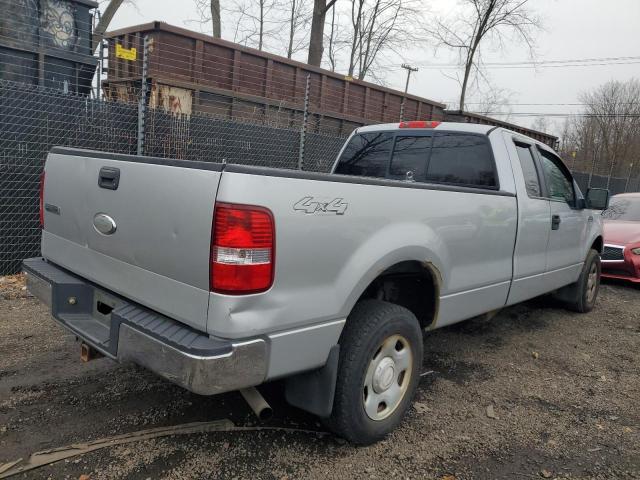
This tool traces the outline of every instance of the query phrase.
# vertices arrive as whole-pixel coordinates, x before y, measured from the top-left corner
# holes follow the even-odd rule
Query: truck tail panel
[[[106,288],[201,330],[206,330],[209,289],[211,239],[213,212],[222,165],[197,162],[183,162],[55,148],[47,158],[43,199],[44,221],[42,251],[45,258]]]

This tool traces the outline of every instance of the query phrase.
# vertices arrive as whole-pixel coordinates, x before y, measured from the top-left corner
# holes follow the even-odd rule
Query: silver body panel
[[[268,335],[268,340],[270,347],[269,367],[267,373],[267,379],[275,379],[320,367],[326,363],[328,353],[327,346],[331,347],[337,343],[345,323],[346,319],[343,319]]]
[[[588,209],[574,210],[555,201],[528,198],[520,165],[513,143],[514,136],[536,145],[542,144],[510,132],[481,125],[446,124],[445,129],[488,134],[493,149],[501,192],[413,185],[400,181],[371,182],[364,179],[343,180],[333,175],[311,175],[250,167],[212,171],[80,156],[50,155],[46,167],[45,202],[60,206],[60,215],[46,213],[42,256],[77,274],[123,296],[213,336],[241,343],[258,338],[266,344],[264,379],[279,378],[323,365],[332,346],[336,344],[350,311],[369,284],[386,269],[402,261],[418,261],[432,268],[439,282],[439,308],[431,328],[437,328],[540,295],[576,281],[589,248],[602,231],[601,218]],[[267,292],[237,296],[208,292],[212,213],[215,201],[262,206],[272,211],[275,223],[275,282]],[[96,181],[101,166],[121,168],[120,186],[116,192],[98,188]],[[96,214],[105,214],[118,225],[111,235],[100,234],[92,225]],[[338,200],[342,210],[299,208],[302,201],[326,205]],[[133,360],[157,371],[163,366],[143,359],[144,353],[127,351]],[[562,215],[562,229],[551,232],[551,214]],[[390,129],[389,125],[366,127],[362,130]],[[111,227],[101,218],[100,228]]]
[[[591,209],[572,209],[567,203],[540,197],[532,197],[527,194],[522,168],[515,147],[514,141],[532,146],[538,145],[545,149],[549,147],[527,137],[508,131],[502,130],[501,134],[509,158],[511,158],[515,184],[518,192],[518,230],[513,257],[514,272],[507,304],[512,305],[552,291],[574,282],[578,279],[588,251],[597,237],[602,235],[602,222],[599,215],[594,215]],[[556,231],[550,228],[550,216],[558,214],[561,218],[560,228]]]
[[[48,156],[45,170],[46,174],[45,203],[59,207],[59,215],[45,210],[45,228],[42,239],[42,253],[44,257],[102,286],[201,330],[206,330],[206,312],[208,307],[210,238],[213,207],[221,173],[216,171],[99,158],[54,154]],[[120,182],[116,191],[98,187],[99,171],[103,166],[121,169]],[[117,228],[112,235],[103,235],[93,226],[94,218],[98,213],[107,214],[116,222]]]
[[[225,172],[218,193],[218,201],[265,206],[273,212],[276,226],[276,269],[274,286],[267,293],[245,296],[231,296],[212,293],[209,307],[208,332],[217,336],[233,338],[295,328],[320,322],[346,318],[365,288],[384,270],[400,262],[414,260],[431,263],[441,276],[440,292],[445,301],[441,304],[438,323],[448,324],[481,313],[475,303],[467,306],[467,313],[459,317],[459,307],[445,300],[449,295],[482,289],[472,294],[492,309],[504,306],[511,277],[513,245],[517,221],[516,197],[408,188],[398,180],[396,188],[378,185],[315,181],[305,179],[232,173]],[[349,206],[343,215],[320,213],[310,214],[293,209],[294,204],[306,197],[326,202],[340,197]]]

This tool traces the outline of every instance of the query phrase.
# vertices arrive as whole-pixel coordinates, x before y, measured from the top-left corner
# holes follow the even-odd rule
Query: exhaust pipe
[[[255,387],[251,387],[239,390],[245,400],[251,408],[260,421],[264,421],[269,420],[273,414],[273,410],[260,393]]]

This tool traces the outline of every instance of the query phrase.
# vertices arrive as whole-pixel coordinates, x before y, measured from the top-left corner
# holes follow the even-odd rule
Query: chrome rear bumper
[[[51,308],[52,317],[75,335],[105,355],[120,362],[134,362],[195,393],[209,395],[260,385],[266,379],[268,358],[266,341],[262,339],[252,339],[244,341],[232,341],[212,337],[115,295],[40,258],[25,260],[23,264],[29,292]],[[96,302],[110,299],[113,309],[106,315],[96,313]]]
[[[228,353],[215,356],[201,356],[187,353],[160,342],[128,325],[122,325],[120,329],[117,359],[122,362],[129,361],[145,367],[163,377],[195,393],[203,395],[211,395],[258,385],[264,381],[266,374],[266,345],[264,340],[259,339],[241,343],[232,344],[232,350]]]

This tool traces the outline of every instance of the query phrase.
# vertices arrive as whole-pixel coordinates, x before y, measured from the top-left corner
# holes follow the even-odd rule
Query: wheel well
[[[591,247],[593,249],[594,249],[600,253],[602,253],[604,244],[603,243],[603,238],[600,236],[598,236],[594,241]]]
[[[432,325],[437,316],[439,295],[439,282],[437,272],[431,264],[415,261],[406,261],[397,264],[387,269],[371,282],[360,297],[359,300],[371,298],[382,300],[402,306],[411,311],[418,319],[422,328],[427,328]]]

